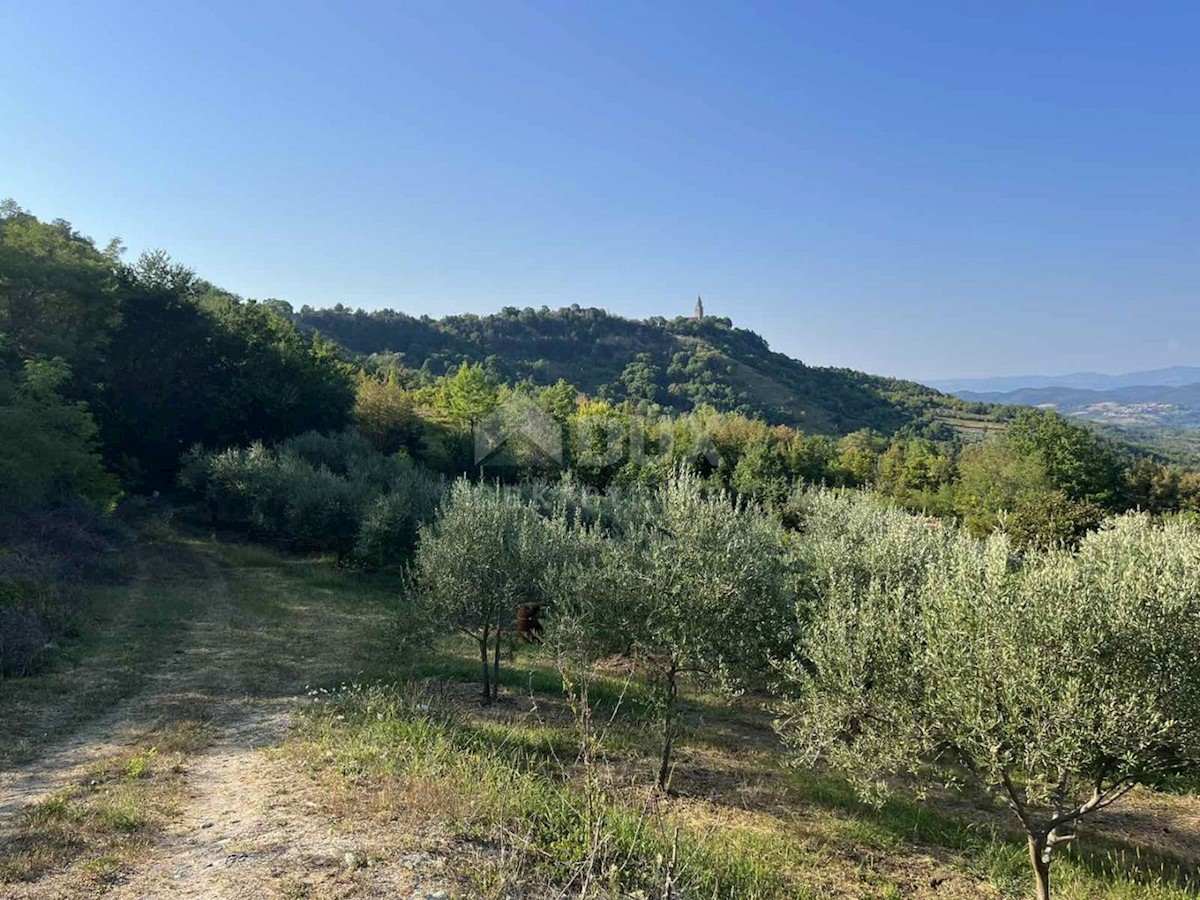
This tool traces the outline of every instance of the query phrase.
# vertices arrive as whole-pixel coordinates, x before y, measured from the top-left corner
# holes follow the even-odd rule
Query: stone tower
[[[694,318],[701,321],[704,317],[704,309],[701,297],[698,295],[695,308]]]

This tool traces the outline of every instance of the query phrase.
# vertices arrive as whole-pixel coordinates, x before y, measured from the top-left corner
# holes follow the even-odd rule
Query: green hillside
[[[999,420],[996,407],[952,397],[914,382],[868,375],[851,369],[813,367],[772,350],[761,336],[720,317],[631,320],[598,309],[573,306],[556,310],[506,308],[494,316],[458,315],[437,320],[388,310],[369,312],[338,306],[328,309],[302,308],[296,318],[303,328],[316,331],[362,357],[390,355],[405,366],[439,376],[464,361],[484,363],[503,379],[546,385],[563,378],[592,395],[615,400],[645,401],[685,411],[706,403],[722,410],[760,416],[773,424],[786,424],[819,434],[844,434],[868,427],[884,433],[968,431],[981,429]]]

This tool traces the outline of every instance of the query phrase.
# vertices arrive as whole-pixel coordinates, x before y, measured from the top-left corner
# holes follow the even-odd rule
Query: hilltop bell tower
[[[703,319],[705,315],[703,304],[701,297],[698,295],[695,307],[694,319],[698,321]]]

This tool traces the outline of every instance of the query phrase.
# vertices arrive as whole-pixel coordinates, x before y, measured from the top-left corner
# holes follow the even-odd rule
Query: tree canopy
[[[1073,839],[1084,817],[1115,802],[1134,786],[1200,763],[1200,537],[1192,523],[1177,519],[1158,524],[1143,514],[1128,514],[1082,540],[1077,551],[1060,548],[1016,556],[1008,538],[999,532],[982,541],[943,525],[929,528],[863,501],[820,497],[811,527],[816,536],[811,559],[815,582],[802,617],[809,625],[785,672],[795,691],[781,729],[801,760],[822,759],[855,777],[867,796],[887,793],[900,772],[920,783],[934,777],[967,779],[1005,799],[1027,834],[1040,899],[1049,896],[1050,865],[1056,846]],[[844,526],[828,532],[829,505],[844,507]]]

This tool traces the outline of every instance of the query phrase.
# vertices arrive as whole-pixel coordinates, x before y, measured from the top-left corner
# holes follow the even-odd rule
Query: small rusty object
[[[541,643],[543,627],[539,620],[540,603],[523,603],[517,606],[517,631],[527,643]]]

